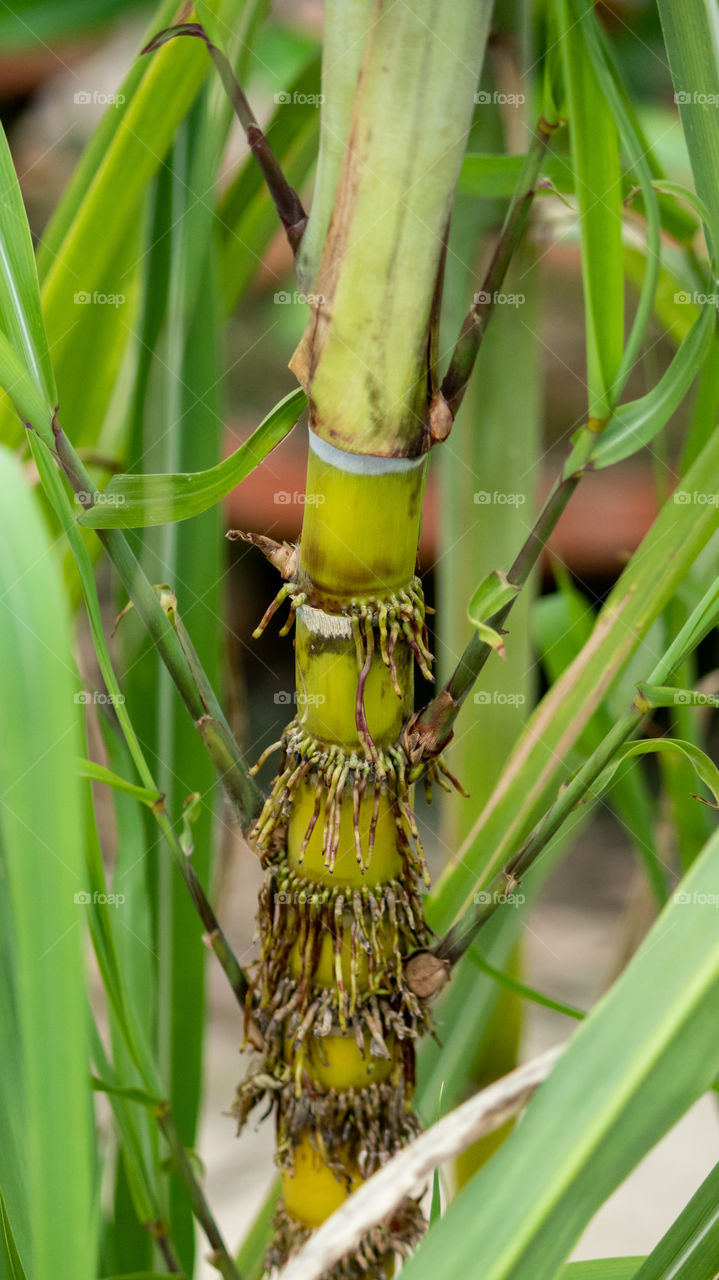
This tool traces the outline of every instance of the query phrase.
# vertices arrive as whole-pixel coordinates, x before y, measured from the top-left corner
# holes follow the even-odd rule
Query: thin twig
[[[203,40],[222,81],[224,89],[245,132],[248,143],[259,165],[292,249],[297,253],[307,221],[307,216],[297,193],[288,183],[277,159],[257,120],[226,56],[211,40],[200,23],[186,23],[173,26],[158,33],[141,51],[143,55],[155,51],[177,36],[190,36]]]
[[[452,675],[446,684],[417,717],[419,725],[426,727],[430,754],[437,754],[449,740],[459,710],[493,650],[475,631],[464,650]],[[507,574],[507,581],[518,588],[523,587],[537,562],[550,534],[558,522],[586,469],[582,468],[571,476],[560,478],[550,492],[527,538]],[[489,626],[500,633],[519,594],[519,590],[504,607],[486,620]]]
[[[494,309],[496,296],[502,285],[508,266],[524,232],[535,191],[536,184],[549,140],[557,127],[542,118],[538,124],[529,149],[493,255],[481,288],[463,323],[448,369],[441,386],[441,393],[455,417],[464,396],[488,322]]]
[[[639,693],[630,708],[615,724],[609,733],[559,795],[517,853],[478,896],[479,900],[470,907],[431,950],[439,960],[451,965],[456,964],[510,893],[518,886],[522,877],[542,852],[576,806],[592,797],[593,785],[624,743],[637,733],[650,707]],[[648,685],[662,685],[678,665],[700,642],[714,624],[719,606],[719,585],[713,582],[647,678]]]
[[[199,659],[194,655],[196,666],[194,674],[174,625],[121,531],[107,529],[97,533],[125,588],[196,724],[208,715],[219,722],[225,732],[225,749],[221,761],[215,759],[210,745],[206,744],[244,829],[261,811],[264,801],[261,791],[250,775],[215,694],[203,672],[203,682],[198,686],[197,673]],[[91,477],[60,425],[55,414],[52,424],[55,452],[66,477],[86,509],[94,504],[96,489]]]
[[[169,1105],[164,1102],[153,1109],[159,1126],[168,1144],[174,1165],[185,1186],[194,1216],[202,1228],[213,1250],[210,1260],[225,1280],[242,1280],[241,1275],[226,1246],[201,1187],[194,1174],[190,1161],[179,1136]]]
[[[420,1195],[431,1172],[442,1163],[456,1157],[480,1138],[498,1129],[525,1107],[535,1091],[549,1074],[562,1053],[564,1046],[557,1046],[497,1081],[451,1112],[406,1147],[365,1183],[313,1234],[300,1252],[281,1272],[278,1280],[315,1280],[346,1254],[354,1250],[364,1234],[372,1225],[390,1216],[406,1197]]]

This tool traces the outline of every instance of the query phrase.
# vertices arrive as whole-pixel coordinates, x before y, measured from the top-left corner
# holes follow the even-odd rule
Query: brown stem
[[[535,187],[548,142],[557,126],[550,124],[542,118],[538,124],[497,244],[481,288],[463,323],[448,369],[441,386],[441,394],[455,417],[463,399],[489,319],[494,309],[496,296],[502,285],[508,266],[524,232],[535,191]]]
[[[288,183],[267,139],[255,118],[248,101],[225,54],[212,42],[200,23],[184,23],[162,30],[142,49],[141,54],[155,51],[177,36],[190,36],[203,40],[222,81],[224,89],[245,132],[248,143],[261,169],[267,186],[294,253],[298,250],[307,221],[307,216],[296,192]]]

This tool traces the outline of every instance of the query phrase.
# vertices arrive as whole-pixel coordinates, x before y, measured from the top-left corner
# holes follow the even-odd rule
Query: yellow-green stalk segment
[[[279,592],[295,622],[297,713],[275,746],[281,753],[278,775],[251,836],[267,870],[259,910],[261,953],[255,983],[255,1019],[265,1042],[261,1059],[240,1087],[235,1109],[241,1122],[260,1099],[275,1107],[284,1196],[269,1262],[276,1266],[366,1178],[418,1131],[411,1104],[414,1081],[414,1039],[429,1026],[426,1005],[407,984],[403,961],[428,943],[421,890],[429,878],[413,811],[411,766],[401,745],[402,730],[413,711],[413,662],[431,676],[422,587],[414,572],[426,459],[363,457],[344,453],[311,434],[305,517],[298,557],[284,556],[293,576]],[[423,1229],[418,1204],[408,1201],[397,1216],[367,1237],[359,1261],[350,1258],[340,1265],[342,1275],[390,1266],[394,1253],[407,1251]],[[441,760],[433,771],[444,785]]]

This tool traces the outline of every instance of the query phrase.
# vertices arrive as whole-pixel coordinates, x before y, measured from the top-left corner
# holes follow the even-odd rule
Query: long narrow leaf
[[[620,979],[579,1028],[548,1080],[541,1086],[519,1126],[487,1166],[458,1195],[405,1270],[406,1280],[424,1280],[437,1274],[470,1274],[481,1250],[482,1280],[555,1280],[556,1272],[593,1214],[644,1155],[711,1084],[719,1067],[719,1047],[712,1018],[719,995],[719,940],[714,903],[719,865],[719,832],[711,840],[683,884],[685,895],[668,906]]]
[[[180,474],[125,474],[114,476],[94,506],[85,511],[78,520],[83,526],[95,528],[133,528],[155,526],[185,519],[211,509],[247,477],[265,456],[284,439],[296,422],[307,402],[304,392],[297,390],[288,394],[263,421],[250,438],[226,459],[206,471]]]

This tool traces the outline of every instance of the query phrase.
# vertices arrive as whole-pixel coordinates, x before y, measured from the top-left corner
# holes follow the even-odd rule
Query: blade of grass
[[[719,1051],[710,1015],[719,994],[719,945],[712,896],[719,866],[719,833],[715,833],[683,885],[693,898],[692,909],[677,901],[668,906],[622,976],[579,1028],[547,1081],[541,1086],[519,1125],[487,1167],[460,1193],[406,1268],[407,1280],[420,1280],[442,1269],[458,1273],[472,1267],[481,1240],[483,1280],[551,1280],[593,1213],[643,1156],[711,1084],[719,1066]]]
[[[719,1164],[713,1169],[638,1271],[636,1280],[714,1280],[719,1249]]]
[[[82,915],[73,897],[82,887],[82,814],[79,782],[75,776],[73,756],[79,754],[80,738],[69,614],[41,518],[18,463],[0,449],[0,647],[3,657],[0,679],[5,728],[0,738],[0,833],[12,915],[12,929],[23,1095],[14,1099],[22,1119],[31,1256],[22,1263],[35,1280],[91,1280],[95,1276],[97,1220],[87,1074],[88,1055],[84,979]]]
[[[623,303],[622,199],[618,133],[614,117],[598,80],[588,52],[581,27],[576,23],[570,0],[559,0],[557,8],[561,32],[561,47],[570,117],[570,138],[581,234],[582,275],[585,303],[588,404],[589,419],[602,421],[610,415],[610,396],[622,359],[624,322]],[[583,126],[588,119],[592,121],[591,131]]]

